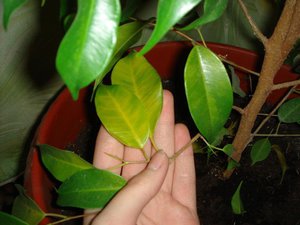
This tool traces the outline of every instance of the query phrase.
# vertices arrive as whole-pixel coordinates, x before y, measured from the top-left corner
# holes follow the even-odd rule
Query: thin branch
[[[251,27],[255,34],[265,47],[267,45],[268,39],[267,39],[256,25],[252,18],[248,12],[248,11],[242,0],[238,0],[239,3],[241,7],[243,12],[247,19]]]
[[[275,84],[272,88],[272,90],[276,90],[285,88],[297,85],[300,85],[300,79],[296,80],[283,83],[277,84]]]
[[[251,138],[256,135],[257,135],[259,131],[270,118],[274,115],[278,108],[282,105],[292,92],[293,92],[294,88],[296,88],[297,85],[294,85],[289,91],[282,99],[277,105],[270,113],[261,123],[251,135]]]
[[[233,109],[242,115],[242,113],[243,115],[245,111],[243,111],[245,110],[237,106],[232,106],[232,110]]]
[[[260,137],[300,137],[300,134],[253,134],[253,136]]]

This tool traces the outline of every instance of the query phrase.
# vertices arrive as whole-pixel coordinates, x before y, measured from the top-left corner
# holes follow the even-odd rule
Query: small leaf
[[[208,49],[202,46],[195,46],[189,54],[185,67],[184,75],[185,89],[190,113],[197,127],[202,134],[208,141],[210,143],[215,139],[227,120],[231,111],[233,100],[233,95],[231,85],[225,67],[216,55]]]
[[[243,203],[240,196],[240,190],[243,183],[243,181],[241,181],[233,196],[232,197],[231,202],[231,206],[234,214],[236,214],[240,215],[244,213],[245,213],[244,206],[243,208]]]
[[[118,28],[117,38],[117,42],[113,53],[111,61],[108,64],[103,72],[97,77],[94,90],[95,92],[96,87],[100,84],[103,78],[112,68],[115,64],[123,55],[128,49],[129,48],[139,40],[141,36],[143,28],[144,28],[145,24],[137,21],[129,23],[123,25]]]
[[[287,164],[286,159],[282,150],[278,145],[272,145],[272,149],[275,151],[279,161],[281,167],[282,173],[280,184],[282,183],[284,176],[288,168]]]
[[[160,77],[156,70],[152,66],[144,57],[137,54],[137,53],[133,53],[120,60],[116,65],[112,73],[112,84],[117,85],[123,85],[130,89],[139,99],[147,110],[146,109],[147,117],[149,122],[150,130],[150,136],[153,137],[154,132],[156,124],[161,112],[162,106],[162,85]]]
[[[14,216],[4,212],[0,211],[0,220],[3,225],[30,225],[27,222],[23,221],[17,217]]]
[[[24,190],[22,186],[18,185],[16,185],[17,188],[19,192],[19,194],[16,198],[13,204],[12,213],[15,216],[26,222],[31,225],[37,225],[45,216],[45,214],[40,208],[31,198],[26,195]]]
[[[63,150],[44,144],[45,145],[40,145],[41,156],[43,163],[45,166],[49,171],[57,180],[62,181],[62,182],[75,173],[82,170],[86,169],[93,168],[93,165],[81,158],[73,152],[65,150]]]
[[[232,159],[228,161],[227,168],[225,169],[229,170],[233,170],[232,169],[240,167],[240,163]]]
[[[95,98],[96,111],[102,123],[109,132],[114,137],[124,144],[128,146],[138,148],[142,148],[145,144],[149,136],[150,129],[147,116],[146,111],[141,101],[127,88],[122,86],[116,85],[107,86],[103,85],[100,85],[97,90]]]
[[[143,54],[147,53],[155,44],[159,42],[162,37],[168,32],[170,28],[174,25],[181,19],[192,9],[199,3],[202,1],[200,0],[161,0],[158,2],[157,17],[157,21],[153,32],[150,38],[140,53]]]
[[[241,97],[245,97],[246,96],[245,92],[241,89],[240,84],[240,80],[236,73],[235,72],[234,68],[233,66],[229,66],[230,73],[231,77],[232,85],[233,92],[237,94]]]
[[[58,192],[59,196],[58,197],[57,203],[62,206],[69,206],[83,208],[103,208],[112,197],[126,184],[126,180],[122,177],[108,171],[93,168],[93,169],[84,170],[79,172],[75,174],[69,178],[59,187]]]
[[[74,99],[78,99],[78,93],[80,89],[86,86],[96,79],[99,74],[104,70],[109,62],[115,46],[117,38],[117,31],[120,15],[120,6],[119,0],[78,0],[78,11],[74,21],[62,41],[57,54],[56,63],[57,68],[62,78],[68,87]]]
[[[281,106],[278,111],[278,117],[281,122],[288,123],[292,123],[299,122],[300,120],[300,98],[295,98],[286,102],[282,105]]]
[[[3,0],[3,25],[4,29],[7,29],[8,24],[11,16],[15,10],[27,1],[28,0]]]
[[[255,142],[251,150],[250,154],[252,162],[251,166],[252,165],[253,165],[257,162],[265,160],[269,155],[271,150],[271,144],[268,138],[263,138],[265,139],[261,139]]]
[[[227,6],[228,0],[205,0],[204,5],[204,12],[202,16],[183,28],[180,29],[183,30],[190,30],[208,23],[213,21],[217,19],[222,15],[225,10]]]
[[[224,146],[223,151],[227,156],[231,157],[233,152],[234,152],[234,149],[232,144],[228,144]]]

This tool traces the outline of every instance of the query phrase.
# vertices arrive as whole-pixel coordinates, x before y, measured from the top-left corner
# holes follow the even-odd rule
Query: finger
[[[143,150],[133,148],[125,147],[124,156],[124,160],[128,162],[136,162],[138,163],[129,164],[123,167],[122,172],[122,176],[127,180],[131,179],[131,178],[139,173],[143,170],[144,170],[147,165],[147,162],[143,152],[141,151]],[[151,145],[150,141],[148,141],[145,146],[144,149],[146,156],[147,157],[149,158],[151,153]]]
[[[169,157],[173,155],[174,153],[174,126],[175,128],[174,121],[174,105],[172,93],[168,91],[164,91],[163,100],[163,106],[160,118],[156,127],[154,135],[154,139],[158,148],[163,150]],[[162,190],[169,192],[171,192],[173,176],[174,164],[172,163],[169,167],[167,176],[164,183],[162,187]]]
[[[95,149],[94,154],[94,158],[93,162],[94,166],[101,169],[105,169],[113,167],[118,165],[122,163],[118,160],[112,157],[107,155],[106,153],[108,153],[121,159],[123,159],[124,147],[124,145],[119,142],[108,133],[106,129],[102,126],[101,127],[97,136]],[[111,170],[113,172],[120,175],[121,167]]]
[[[194,157],[192,147],[191,145],[175,159],[175,170],[174,172],[172,194],[175,199],[195,212],[196,210],[196,199],[195,174]],[[190,142],[190,137],[189,132],[186,126],[182,124],[175,125],[175,149],[178,150],[188,143]]]
[[[121,162],[107,155],[106,153],[116,156],[120,158],[123,158],[124,146],[110,135],[107,131],[103,126],[101,126],[97,136],[95,148],[94,152],[93,163],[94,166],[100,169],[106,169],[117,165],[121,163]],[[101,209],[88,209],[84,211],[86,215],[83,222],[84,225],[90,224],[90,220],[91,222],[95,216],[100,210]],[[121,167],[110,171],[120,175],[121,169]]]
[[[93,222],[94,225],[107,224],[115,225],[124,224],[122,225],[131,224],[129,225],[135,224],[140,214],[145,206],[157,193],[160,189],[166,175],[168,168],[168,157],[161,151],[154,155],[146,169],[141,173],[131,179],[125,187],[121,190],[95,219]]]

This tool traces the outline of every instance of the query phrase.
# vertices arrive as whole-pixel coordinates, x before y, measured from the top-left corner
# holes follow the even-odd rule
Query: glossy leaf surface
[[[117,85],[122,85],[128,88],[139,98],[146,109],[147,117],[149,122],[150,130],[150,135],[153,136],[154,130],[162,108],[162,85],[159,74],[157,72],[152,66],[144,57],[139,55],[136,53],[132,53],[118,62],[114,68],[112,74],[112,84]],[[147,123],[146,119],[144,122]]]
[[[244,181],[241,181],[234,194],[232,197],[231,202],[231,206],[234,214],[238,214],[239,215],[245,213],[244,206],[243,208],[243,203],[240,196],[240,192],[243,182]]]
[[[3,26],[6,30],[9,22],[9,20],[13,12],[19,7],[27,1],[28,0],[3,0],[3,19],[2,17],[3,22]]]
[[[150,129],[147,116],[146,111],[143,105],[139,99],[132,93],[132,91],[125,87],[117,85],[106,86],[104,85],[100,85],[97,90],[95,98],[96,111],[102,123],[112,136],[113,136],[125,145],[137,148],[142,148],[145,144],[149,136]]]
[[[300,98],[296,98],[289,100],[282,105],[281,106],[278,111],[278,117],[281,122],[289,123],[300,122]]]
[[[25,194],[25,192],[22,186],[18,185],[16,186],[19,192],[19,194],[16,198],[14,202],[12,210],[12,214],[17,217],[31,225],[37,225],[45,216],[45,214],[33,200]]]
[[[95,87],[97,87],[101,82],[103,78],[112,68],[115,64],[123,55],[128,49],[140,39],[144,25],[142,22],[138,22],[136,21],[134,22],[128,23],[123,25],[118,28],[117,38],[117,42],[113,53],[111,61],[108,64],[105,69],[100,75],[101,76],[97,77]]]
[[[82,170],[86,169],[93,168],[93,165],[83,159],[73,152],[56,148],[52,146],[46,145],[45,144],[39,146],[41,154],[41,157],[44,165],[49,171],[57,180],[62,181],[62,182],[75,173]]]
[[[153,32],[143,49],[141,50],[141,54],[144,54],[148,52],[154,45],[158,43],[163,36],[168,32],[170,28],[176,24],[179,20],[199,3],[202,1],[200,0],[161,0],[158,2],[157,17],[157,21]]]
[[[56,66],[61,76],[68,87],[74,99],[77,99],[79,90],[94,81],[97,77],[106,67],[109,62],[115,46],[117,38],[117,31],[120,15],[120,6],[119,0],[78,0],[78,11],[74,21],[62,41],[59,48],[56,60]]]
[[[197,19],[182,29],[183,30],[190,30],[213,21],[217,19],[222,15],[225,10],[227,6],[228,0],[205,0],[204,5],[204,11],[200,18]]]
[[[197,127],[204,137],[211,143],[218,134],[227,120],[231,110],[233,102],[233,97],[231,85],[225,68],[222,63],[215,54],[205,47],[199,46],[195,46],[189,54],[185,67],[184,76],[185,88],[189,109],[193,119]]]
[[[0,211],[0,220],[2,224],[9,225],[30,225],[27,222],[23,221],[17,217],[14,216],[4,212]]]
[[[253,165],[257,162],[265,160],[269,155],[271,150],[271,144],[268,138],[264,138],[255,142],[251,150],[250,156],[252,161],[252,165]]]
[[[62,184],[58,190],[58,194],[59,194],[57,203],[62,206],[69,206],[83,208],[103,208],[112,197],[126,184],[126,180],[122,177],[108,171],[93,168],[93,169],[84,170],[79,172],[75,174],[69,178]]]

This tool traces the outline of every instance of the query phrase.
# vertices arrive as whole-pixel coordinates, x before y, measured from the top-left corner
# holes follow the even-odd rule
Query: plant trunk
[[[279,20],[272,36],[264,43],[265,49],[265,55],[260,75],[256,89],[252,98],[249,103],[245,108],[241,118],[240,124],[235,138],[233,142],[233,146],[235,150],[231,158],[238,162],[239,162],[242,154],[248,144],[252,139],[251,132],[259,112],[264,104],[274,85],[273,81],[276,74],[284,62],[288,54],[300,36],[300,21],[298,17],[300,14],[300,0],[287,0]],[[234,170],[226,170],[224,173],[224,178],[229,178]]]

